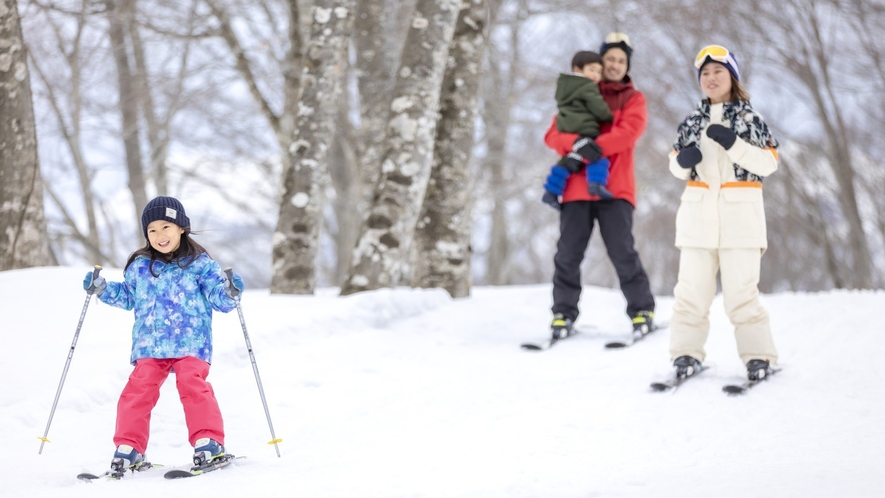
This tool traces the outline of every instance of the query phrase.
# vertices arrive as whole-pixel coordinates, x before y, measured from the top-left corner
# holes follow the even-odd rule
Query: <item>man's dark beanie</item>
[[[183,205],[176,199],[172,197],[163,196],[159,196],[148,202],[143,211],[141,219],[144,235],[147,240],[147,227],[151,222],[159,220],[164,220],[172,222],[182,228],[190,228],[190,221],[185,212]]]

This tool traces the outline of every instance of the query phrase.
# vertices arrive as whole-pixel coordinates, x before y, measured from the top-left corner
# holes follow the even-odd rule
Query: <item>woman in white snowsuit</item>
[[[777,353],[772,338],[768,313],[759,300],[760,259],[767,246],[766,226],[762,189],[763,179],[777,170],[777,142],[760,116],[750,106],[749,97],[740,82],[739,67],[733,53],[721,46],[712,45],[700,50],[695,62],[701,89],[706,97],[678,128],[678,137],[669,161],[669,167],[674,176],[687,181],[676,216],[676,246],[681,250],[678,280],[674,290],[675,301],[672,312],[670,353],[679,378],[697,373],[705,356],[704,346],[710,328],[709,312],[716,290],[716,273],[720,272],[725,310],[734,327],[739,355],[748,369],[750,380],[763,378],[777,361]]]

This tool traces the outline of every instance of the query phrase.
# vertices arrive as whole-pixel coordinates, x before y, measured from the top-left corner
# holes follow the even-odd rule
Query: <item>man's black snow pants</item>
[[[578,305],[582,289],[580,268],[596,221],[598,221],[601,235],[609,257],[618,275],[621,289],[627,301],[627,313],[631,318],[640,311],[654,311],[655,304],[647,276],[634,245],[632,230],[634,208],[628,201],[620,199],[608,201],[575,201],[563,203],[560,221],[560,235],[554,260],[555,268],[553,280],[553,313],[560,313],[575,321],[579,313]]]

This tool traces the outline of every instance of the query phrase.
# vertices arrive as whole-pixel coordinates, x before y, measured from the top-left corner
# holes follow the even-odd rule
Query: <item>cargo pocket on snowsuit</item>
[[[724,185],[721,190],[720,214],[721,232],[720,247],[727,248],[767,247],[767,242],[765,218],[761,184],[753,182],[735,182]]]
[[[703,240],[706,228],[704,224],[704,198],[709,192],[709,188],[704,184],[692,182],[686,187],[681,196],[681,201],[676,214],[676,234],[677,246],[693,246]]]

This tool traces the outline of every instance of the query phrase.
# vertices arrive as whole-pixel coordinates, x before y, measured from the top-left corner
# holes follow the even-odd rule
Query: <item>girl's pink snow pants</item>
[[[116,446],[128,444],[144,455],[148,444],[151,413],[159,398],[160,388],[174,368],[177,389],[184,409],[189,441],[192,446],[198,439],[206,437],[211,438],[223,445],[224,441],[223,419],[211,385],[206,381],[209,371],[210,364],[193,356],[184,358],[162,359],[146,358],[138,360],[120,397],[118,404],[114,442]]]

